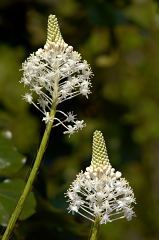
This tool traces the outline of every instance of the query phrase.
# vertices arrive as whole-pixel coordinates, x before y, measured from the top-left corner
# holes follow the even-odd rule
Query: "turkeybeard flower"
[[[118,219],[125,218],[130,221],[135,214],[131,205],[135,202],[133,191],[129,185],[125,178],[121,178],[121,173],[113,168],[110,163],[108,158],[107,153],[105,142],[102,133],[99,131],[95,131],[93,138],[93,151],[91,165],[87,167],[85,172],[81,171],[77,176],[76,180],[72,184],[66,194],[69,204],[68,211],[74,213],[78,213],[84,217],[94,222],[97,219],[99,219],[99,223],[102,224],[113,221]]]
[[[87,98],[90,93],[90,89],[91,85],[90,80],[92,73],[87,61],[82,61],[81,56],[78,52],[74,51],[72,46],[68,46],[64,41],[61,35],[57,19],[54,15],[50,15],[48,19],[47,41],[43,49],[41,48],[36,52],[30,55],[28,59],[22,64],[23,77],[22,77],[21,81],[24,85],[28,87],[29,91],[23,97],[26,102],[32,104],[44,114],[43,120],[46,124],[53,120],[50,114],[51,109],[54,108],[56,109],[59,104],[78,95],[83,95]],[[83,128],[84,124],[83,120],[78,122],[75,115],[71,112],[67,113],[60,111],[56,111],[63,115],[63,121],[58,118],[54,118],[58,123],[54,126],[61,124],[67,129],[64,133],[72,134],[73,132]]]

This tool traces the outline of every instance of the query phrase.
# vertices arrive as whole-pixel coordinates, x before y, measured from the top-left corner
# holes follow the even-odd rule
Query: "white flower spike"
[[[30,55],[29,57],[22,65],[23,76],[21,80],[22,83],[29,88],[29,92],[24,95],[23,99],[27,102],[32,104],[44,114],[43,121],[47,123],[52,120],[48,114],[54,106],[55,110],[59,104],[67,100],[79,95],[84,95],[87,99],[90,92],[90,88],[91,86],[90,79],[92,75],[91,69],[86,61],[82,61],[81,56],[78,52],[74,51],[72,46],[68,46],[64,41],[61,34],[56,16],[51,14],[48,19],[47,40],[45,45],[43,49],[41,48],[36,52]],[[65,133],[72,133],[83,127],[83,121],[78,123],[76,120],[75,126],[67,126],[63,125],[66,129]],[[62,112],[66,119],[62,122],[68,122],[71,116],[66,114]]]
[[[113,168],[110,163],[108,157],[105,142],[103,136],[101,132],[96,130],[93,137],[93,149],[91,165],[87,167],[85,172],[78,173],[76,180],[72,184],[66,194],[69,204],[68,211],[73,213],[78,213],[93,222],[98,218],[101,225],[102,224],[123,218],[125,218],[130,221],[135,214],[131,205],[135,202],[133,191],[129,184],[125,179],[126,178],[121,178],[121,173]]]

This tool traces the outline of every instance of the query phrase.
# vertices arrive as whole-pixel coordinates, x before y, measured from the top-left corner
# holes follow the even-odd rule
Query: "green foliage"
[[[12,180],[5,180],[5,181],[0,183],[0,208],[1,212],[0,219],[0,223],[2,226],[6,226],[11,215],[14,209],[22,191],[24,189],[25,183],[23,180],[19,179],[14,179]],[[35,199],[33,193],[32,193],[29,195],[24,208],[19,219],[22,220],[26,219],[27,218],[32,215],[35,211],[35,206],[36,204]]]
[[[19,171],[24,164],[25,163],[25,159],[23,155],[20,154],[12,144],[10,139],[8,139],[2,132],[0,135],[0,176],[3,177],[10,177],[14,175],[15,173]]]
[[[9,219],[14,209],[22,191],[23,191],[25,185],[25,181],[23,179],[19,179],[15,176],[21,169],[24,165],[25,161],[25,159],[23,155],[19,153],[13,145],[10,138],[7,137],[8,132],[3,132],[1,133],[0,134],[0,177],[3,178],[5,177],[5,180],[1,181],[0,184],[0,213],[1,211],[0,218],[0,223],[2,226],[6,226]],[[33,193],[30,193],[27,200],[24,208],[21,214],[20,219],[21,220],[25,219],[32,215],[35,211],[36,202]]]
[[[14,48],[4,45],[0,46],[1,55],[0,56],[0,73],[1,71],[0,80],[0,101],[1,105],[0,110],[0,129],[11,129],[13,133],[13,136],[15,144],[19,150],[24,152],[33,147],[31,146],[37,143],[39,136],[38,131],[38,124],[36,119],[30,113],[27,104],[22,100],[22,96],[26,90],[22,87],[20,83],[19,83],[21,75],[19,70],[21,67],[21,63],[24,57],[24,51],[23,47],[19,46]],[[23,132],[27,129],[24,138]]]

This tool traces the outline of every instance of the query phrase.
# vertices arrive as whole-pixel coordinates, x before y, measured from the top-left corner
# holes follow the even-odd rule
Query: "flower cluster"
[[[91,69],[86,61],[82,61],[81,56],[78,52],[74,51],[72,46],[68,46],[64,41],[61,35],[58,23],[56,18],[54,15],[50,15],[48,21],[48,34],[46,43],[43,50],[41,47],[37,52],[30,55],[28,59],[22,64],[23,76],[21,81],[24,85],[28,87],[29,92],[24,95],[24,100],[29,103],[32,104],[44,114],[43,120],[47,123],[52,120],[50,113],[51,109],[57,107],[57,105],[67,100],[79,95],[84,95],[87,99],[90,92],[90,86],[91,88],[90,78],[92,75]],[[83,126],[82,121],[74,122],[74,126],[70,125],[68,126],[64,125],[66,129],[65,133],[74,133],[72,132],[79,129]],[[66,114],[62,113],[67,117]]]
[[[80,172],[77,176],[76,180],[72,184],[66,194],[69,204],[68,211],[74,213],[78,213],[91,221],[95,221],[95,219],[99,219],[101,225],[102,224],[113,221],[118,219],[125,218],[129,221],[135,215],[133,210],[132,203],[136,203],[135,202],[133,191],[129,185],[125,178],[121,178],[121,173],[113,168],[110,163],[108,158],[104,139],[100,131],[95,131],[93,138],[93,151],[91,165],[87,167],[85,172]]]

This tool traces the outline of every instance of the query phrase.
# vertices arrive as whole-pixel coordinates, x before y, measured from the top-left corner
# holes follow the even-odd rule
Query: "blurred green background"
[[[107,142],[108,154],[113,167],[122,172],[134,190],[137,203],[135,210],[137,217],[130,222],[122,220],[101,226],[100,240],[159,240],[159,234],[159,16],[158,1],[151,0],[43,0],[0,0],[0,131],[10,130],[13,134],[12,143],[21,154],[27,157],[27,161],[16,173],[12,170],[11,174],[1,173],[1,185],[6,178],[26,180],[35,157],[41,137],[45,127],[41,120],[42,116],[35,108],[25,103],[22,99],[25,90],[19,82],[21,77],[21,63],[33,52],[44,45],[46,38],[47,17],[51,13],[58,17],[64,40],[82,55],[91,65],[94,75],[92,82],[92,93],[87,101],[81,96],[60,106],[65,111],[75,111],[80,119],[84,119],[87,125],[85,129],[70,137],[63,135],[61,127],[53,129],[45,156],[33,189],[36,200],[36,212],[31,216],[23,221],[19,220],[10,239],[23,240],[84,240],[88,239],[91,224],[79,216],[72,216],[67,213],[65,199],[63,194],[78,172],[90,164],[91,156],[92,133],[97,129],[102,131]],[[4,225],[0,229],[0,234],[4,233]]]

